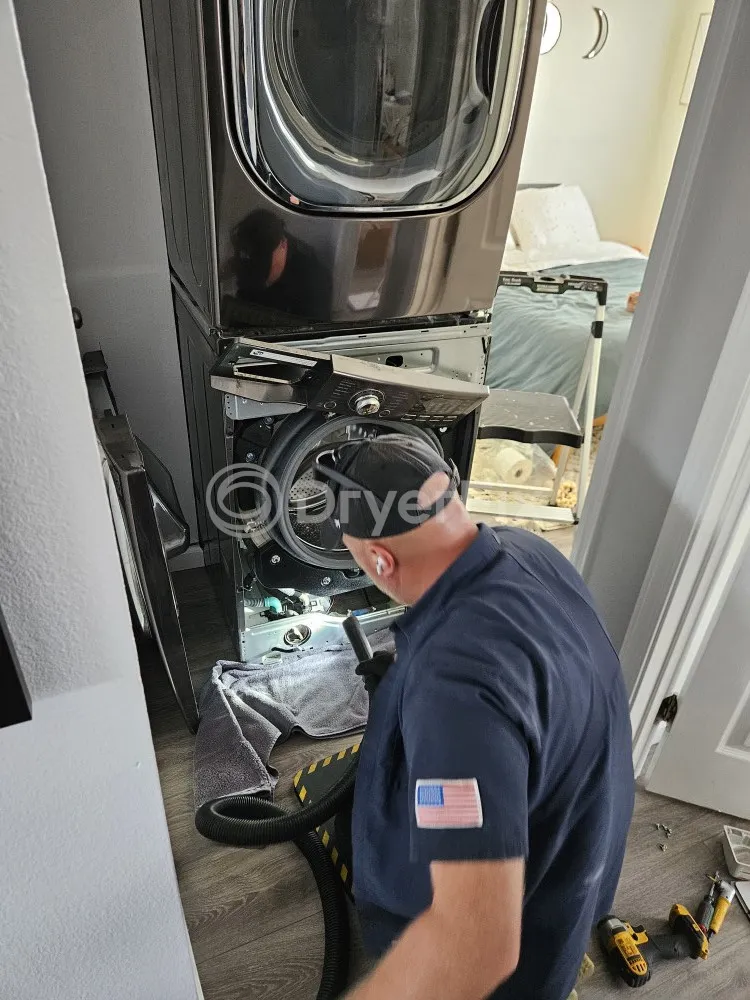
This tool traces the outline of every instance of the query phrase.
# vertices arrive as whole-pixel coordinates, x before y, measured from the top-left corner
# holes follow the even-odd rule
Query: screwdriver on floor
[[[696,914],[696,922],[700,927],[704,934],[708,935],[708,931],[714,912],[715,904],[718,893],[718,883],[713,876],[707,876],[711,881],[711,886],[702,900]]]

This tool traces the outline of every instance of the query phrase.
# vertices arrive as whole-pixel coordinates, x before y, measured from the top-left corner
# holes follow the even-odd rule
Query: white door
[[[631,694],[636,771],[650,790],[750,819],[750,477],[750,276],[748,272],[660,533],[636,607],[620,651],[624,670],[637,678]],[[655,725],[660,704],[671,695],[678,699],[677,715],[669,731]]]
[[[677,715],[645,786],[650,790],[750,820],[750,553],[745,551],[738,574],[730,588],[692,679],[684,694],[679,698]]]

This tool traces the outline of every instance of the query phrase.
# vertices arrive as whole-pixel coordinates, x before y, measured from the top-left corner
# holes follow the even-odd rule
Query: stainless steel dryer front
[[[226,330],[263,326],[394,321],[416,316],[470,313],[490,306],[504,246],[521,157],[545,5],[537,0],[285,0],[142,0],[168,249],[174,277],[213,325]]]

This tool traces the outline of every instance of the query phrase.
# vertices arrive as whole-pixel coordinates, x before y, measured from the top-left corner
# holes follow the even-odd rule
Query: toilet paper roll
[[[521,485],[527,482],[532,474],[533,464],[531,459],[515,448],[506,447],[499,450],[495,462],[495,466],[499,479],[504,482]]]

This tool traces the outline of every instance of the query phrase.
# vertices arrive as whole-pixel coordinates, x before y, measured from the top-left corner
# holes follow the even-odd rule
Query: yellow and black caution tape
[[[301,770],[294,776],[293,783],[295,790],[300,802],[304,805],[307,799],[312,797],[308,779],[310,775],[316,775],[333,763],[343,761],[349,756],[359,752],[360,746],[359,742],[352,746],[344,749],[337,753],[316,761]],[[315,829],[327,851],[346,888],[351,889],[351,873],[347,865],[340,859],[338,849],[335,842],[334,820],[332,818]]]

